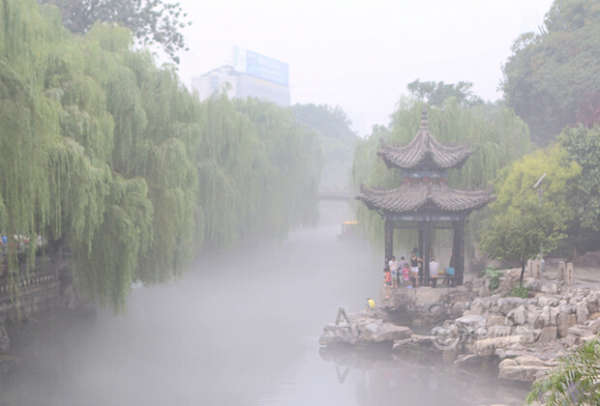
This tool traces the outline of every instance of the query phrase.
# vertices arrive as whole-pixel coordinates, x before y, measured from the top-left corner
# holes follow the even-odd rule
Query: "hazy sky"
[[[182,56],[180,72],[185,83],[189,85],[192,78],[229,61],[233,45],[237,45],[289,63],[292,103],[309,103],[339,105],[347,112],[358,132],[364,136],[374,124],[388,124],[388,119],[401,95],[406,93],[406,85],[415,79],[443,81],[452,83],[462,80],[473,82],[476,94],[493,101],[499,97],[498,86],[502,77],[501,66],[509,55],[511,44],[523,32],[537,30],[553,0],[408,0],[382,1],[327,0],[279,1],[256,0],[252,1],[216,0],[212,1],[180,0],[194,24],[185,33],[190,50]]]

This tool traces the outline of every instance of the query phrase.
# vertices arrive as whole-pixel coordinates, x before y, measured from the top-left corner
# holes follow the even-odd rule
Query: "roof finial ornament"
[[[421,116],[421,122],[420,127],[423,129],[427,129],[428,127],[428,117],[427,110],[426,106],[423,106],[423,108]]]

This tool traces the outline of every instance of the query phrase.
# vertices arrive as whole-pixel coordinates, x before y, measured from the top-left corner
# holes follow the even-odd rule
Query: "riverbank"
[[[574,350],[578,345],[595,338],[600,330],[600,284],[587,273],[569,283],[561,279],[559,272],[552,271],[526,277],[524,283],[528,290],[528,298],[508,296],[518,284],[520,269],[500,271],[497,286],[487,278],[476,278],[457,288],[383,289],[381,303],[375,311],[366,311],[348,316],[349,322],[343,320],[326,326],[320,340],[321,346],[330,347],[342,345],[356,349],[386,342],[389,359],[402,359],[416,353],[426,354],[458,369],[471,370],[486,365],[491,368],[499,382],[513,382],[528,385],[540,378],[557,365],[558,359]]]

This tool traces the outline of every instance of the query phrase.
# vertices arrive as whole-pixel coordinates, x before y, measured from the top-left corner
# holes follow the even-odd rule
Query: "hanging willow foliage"
[[[463,106],[453,98],[448,98],[441,108],[428,108],[428,119],[430,131],[440,142],[450,145],[470,145],[475,151],[460,170],[451,170],[449,174],[449,184],[454,187],[468,189],[488,189],[498,175],[499,170],[527,152],[531,149],[528,128],[510,109],[502,105],[489,103],[472,106]],[[353,172],[353,177],[356,187],[362,183],[385,188],[396,188],[402,181],[402,172],[388,169],[376,154],[380,139],[390,144],[401,145],[408,144],[417,133],[420,123],[422,104],[410,100],[402,99],[392,117],[388,127],[375,127],[370,137],[358,144],[355,154]],[[383,234],[383,224],[379,215],[360,204],[357,208],[357,216],[365,231],[374,241],[381,241]],[[416,233],[405,233],[397,242],[406,250],[413,247],[416,240]],[[471,236],[475,237],[478,231],[482,214],[477,212],[470,218]]]
[[[73,275],[80,288],[98,301],[122,308],[133,280],[151,284],[167,280],[180,272],[183,265],[203,246],[225,247],[242,238],[258,235],[281,236],[291,227],[315,218],[320,156],[315,134],[297,127],[290,110],[252,100],[234,102],[219,96],[202,103],[184,88],[172,68],[158,68],[149,53],[132,51],[129,31],[99,23],[84,36],[76,36],[63,29],[59,12],[52,6],[39,7],[35,0],[3,0],[0,4],[0,235],[23,235],[34,240],[39,234],[52,245],[66,244],[74,254]],[[10,275],[20,272],[15,245],[9,245]],[[34,266],[35,245],[30,243],[28,266]]]

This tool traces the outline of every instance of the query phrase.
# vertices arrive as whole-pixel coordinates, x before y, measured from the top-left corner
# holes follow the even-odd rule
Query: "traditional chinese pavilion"
[[[405,176],[401,185],[397,188],[389,190],[378,189],[361,185],[361,193],[357,198],[365,203],[368,208],[379,213],[384,220],[385,246],[385,261],[393,255],[393,239],[395,229],[409,228],[418,229],[418,247],[424,261],[424,282],[429,283],[429,265],[431,254],[431,242],[434,229],[453,229],[452,255],[450,265],[454,267],[456,283],[463,284],[464,258],[465,223],[468,216],[473,210],[481,208],[494,199],[492,192],[481,190],[461,190],[448,187],[448,170],[461,167],[472,153],[472,148],[465,146],[451,146],[443,145],[433,137],[428,128],[427,113],[423,111],[420,127],[414,139],[405,146],[381,145],[377,153],[384,161],[388,168],[396,168],[402,170]]]

